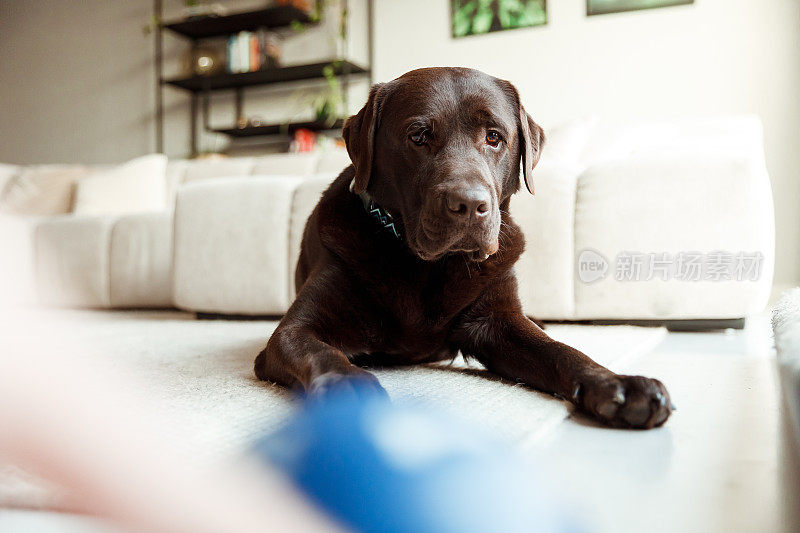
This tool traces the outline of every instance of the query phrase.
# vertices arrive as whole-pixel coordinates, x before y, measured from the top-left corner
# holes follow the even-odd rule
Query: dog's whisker
[[[470,266],[469,265],[469,261],[466,256],[467,255],[463,255],[462,258],[464,261],[465,266],[467,271],[468,277],[470,279],[472,279]]]

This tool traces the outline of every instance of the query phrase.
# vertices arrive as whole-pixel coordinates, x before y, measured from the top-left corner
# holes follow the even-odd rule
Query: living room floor
[[[625,368],[625,372],[656,376],[667,384],[678,410],[663,428],[649,431],[623,431],[603,428],[578,415],[573,415],[526,449],[542,476],[590,531],[608,532],[631,531],[667,532],[796,531],[800,520],[797,497],[800,492],[800,469],[790,436],[785,430],[768,318],[764,315],[751,318],[743,331],[692,333],[670,333]],[[0,531],[41,531],[100,532],[108,529],[97,521],[49,513],[18,511],[0,511]]]
[[[559,427],[536,453],[553,475],[593,531],[706,532],[760,532],[797,531],[800,526],[800,473],[797,451],[783,419],[783,402],[778,386],[774,352],[767,316],[752,317],[743,331],[696,333],[670,332],[658,346],[625,370],[633,373],[656,376],[666,384],[678,409],[663,428],[655,431],[618,431],[597,427],[589,421],[573,418]]]

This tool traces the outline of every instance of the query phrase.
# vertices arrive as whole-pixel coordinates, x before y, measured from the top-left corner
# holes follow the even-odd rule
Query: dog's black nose
[[[446,194],[446,206],[448,211],[452,216],[465,218],[486,216],[490,211],[491,197],[488,191],[482,188],[471,188],[469,189],[457,189],[450,191]]]

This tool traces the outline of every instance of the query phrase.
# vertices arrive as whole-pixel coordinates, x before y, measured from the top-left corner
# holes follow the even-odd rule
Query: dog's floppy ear
[[[544,130],[537,124],[533,120],[519,103],[520,113],[519,122],[520,120],[521,140],[522,145],[520,148],[523,173],[525,184],[530,193],[534,195],[534,190],[532,174],[533,169],[539,161],[545,140]]]
[[[385,96],[384,84],[375,84],[370,91],[368,101],[360,111],[346,120],[343,129],[343,136],[349,156],[355,168],[355,176],[353,188],[353,192],[360,193],[365,191],[371,177],[374,147],[374,141],[380,117],[383,100]]]
[[[518,125],[520,144],[520,155],[524,181],[527,188],[531,194],[534,194],[534,189],[532,175],[533,169],[539,161],[544,143],[545,137],[543,129],[528,115],[523,106],[517,90],[511,83],[505,80],[501,80],[501,82],[507,92],[514,101],[518,109]]]

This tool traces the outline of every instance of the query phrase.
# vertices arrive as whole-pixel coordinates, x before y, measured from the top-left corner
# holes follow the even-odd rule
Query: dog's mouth
[[[465,256],[469,260],[475,262],[482,262],[486,260],[493,254],[478,248],[474,249],[467,249],[455,248],[436,251],[429,251],[420,249],[414,250],[417,256],[424,261],[435,261],[449,255],[456,255],[460,254]]]
[[[438,232],[428,227],[423,223],[419,223],[415,239],[409,239],[409,245],[414,253],[424,261],[435,261],[449,255],[462,254],[471,261],[480,262],[484,261],[499,250],[498,237],[483,229],[476,231],[472,228],[467,227],[461,228],[448,228],[444,231]]]

